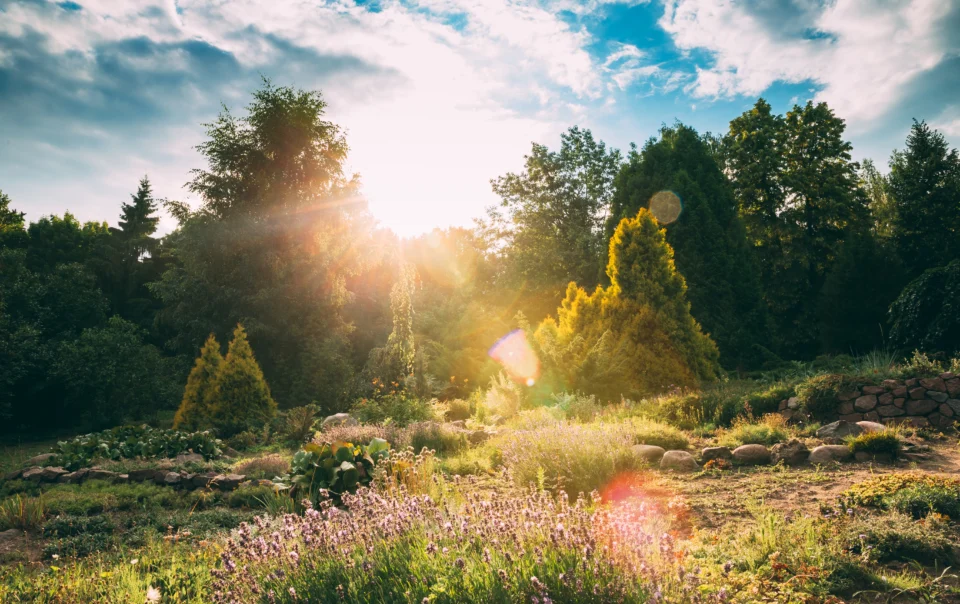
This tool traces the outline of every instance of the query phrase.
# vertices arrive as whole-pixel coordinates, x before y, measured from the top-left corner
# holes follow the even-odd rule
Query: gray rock
[[[955,414],[960,414],[960,399],[948,399],[946,402],[947,405],[951,407]]]
[[[836,398],[840,401],[847,401],[852,400],[860,396],[859,390],[848,391],[850,392],[839,393]]]
[[[41,481],[46,482],[52,482],[57,481],[58,478],[69,473],[68,471],[61,467],[46,467],[42,469],[41,477]]]
[[[744,465],[761,465],[769,463],[771,459],[770,451],[765,446],[757,444],[748,444],[735,448],[732,453],[733,460]]]
[[[869,433],[882,431],[886,428],[883,424],[871,421],[862,421],[857,423],[865,432]]]
[[[691,454],[685,451],[672,450],[664,453],[660,463],[660,470],[672,470],[684,472],[689,472],[696,471],[699,467],[696,461]]]
[[[703,462],[705,462],[716,459],[732,459],[732,451],[727,447],[719,446],[717,447],[708,447],[703,449],[701,453],[701,458]]]
[[[21,469],[14,470],[3,475],[2,480],[5,481],[14,480],[20,478],[22,474],[25,470],[21,468]]]
[[[946,381],[957,377],[954,373],[950,372],[945,372],[940,374],[940,378]]]
[[[125,484],[129,482],[129,475],[127,474],[118,474],[114,481],[115,484]]]
[[[457,420],[449,423],[452,427],[460,429],[464,429],[466,426],[466,421],[464,420]]]
[[[881,382],[881,384],[884,388],[888,390],[894,390],[899,387],[900,387],[900,383],[896,380],[892,379],[886,379]]]
[[[864,395],[876,395],[883,394],[886,389],[882,386],[865,386],[861,389]]]
[[[179,473],[173,472],[167,472],[164,477],[163,483],[168,486],[178,486],[181,481],[181,477]]]
[[[876,395],[872,394],[867,394],[856,399],[854,406],[857,411],[864,412],[869,411],[876,407],[878,403],[878,399]]]
[[[25,463],[26,466],[43,466],[53,458],[55,457],[55,453],[45,453],[33,457],[27,460]]]
[[[926,378],[920,380],[920,386],[928,390],[943,392],[947,392],[945,381],[939,377],[934,378]]]
[[[892,417],[906,414],[902,408],[892,405],[885,405],[877,407],[877,411],[880,416],[887,417]]]
[[[37,467],[26,468],[22,473],[20,477],[24,480],[30,480],[36,482],[41,482],[43,478],[43,468]]]
[[[931,391],[926,392],[928,398],[935,401],[939,403],[944,403],[948,400],[949,396],[946,392]]]
[[[924,415],[931,412],[936,409],[939,405],[936,401],[925,399],[923,400],[909,400],[906,404],[906,413],[909,415]]]
[[[322,423],[322,428],[325,428],[335,426],[356,426],[360,423],[348,413],[338,413],[333,415],[332,415],[325,418]]]
[[[840,420],[826,425],[817,430],[816,437],[823,438],[843,438],[850,435],[857,435],[863,432],[862,428],[855,423],[851,423],[843,420]]]
[[[216,476],[211,484],[223,491],[231,491],[237,488],[241,482],[245,481],[245,476],[236,474],[229,474]]]
[[[954,417],[955,413],[952,407],[945,403],[941,404],[938,410],[941,415],[945,417]]]
[[[926,393],[926,389],[921,387],[915,387],[908,390],[909,398],[915,400],[919,400],[924,398]]]
[[[854,413],[854,403],[851,401],[846,401],[839,404],[838,413],[841,415],[848,415]]]
[[[202,455],[194,453],[188,453],[186,454],[181,454],[177,455],[175,459],[175,463],[179,464],[192,463],[201,463],[205,460]]]
[[[86,477],[87,480],[114,480],[118,475],[118,473],[97,468],[91,468]]]
[[[904,385],[895,389],[890,393],[896,398],[906,398],[908,394],[908,390]]]
[[[633,453],[639,458],[649,463],[659,463],[666,451],[661,447],[653,445],[639,444],[633,446],[632,449]]]
[[[864,414],[862,421],[873,422],[875,423],[880,421],[881,417],[878,412],[874,410]]]
[[[960,394],[960,378],[955,378],[945,382],[948,394],[953,398],[957,398]]]
[[[796,409],[800,407],[800,402],[798,397],[794,396],[787,399],[787,408],[792,409]]]
[[[138,482],[153,481],[157,473],[156,469],[151,468],[147,469],[139,469],[128,472],[128,477],[131,482]]]
[[[878,397],[878,405],[889,405],[893,404],[894,396],[890,393],[884,393]]]
[[[474,430],[467,435],[467,439],[471,444],[476,445],[482,444],[498,433],[493,430],[488,431],[486,430]]]
[[[210,484],[217,476],[217,474],[213,472],[204,473],[195,475],[191,478],[191,485],[195,488],[204,488],[210,485]]]
[[[20,537],[24,533],[17,529],[12,528],[4,531],[0,531],[0,542],[6,541]]]
[[[792,439],[785,443],[779,443],[773,446],[770,451],[771,461],[775,464],[782,461],[787,465],[792,466],[800,465],[806,462],[809,456],[810,452],[804,443],[796,439]]]
[[[812,450],[809,457],[810,464],[823,464],[835,461],[839,462],[851,459],[853,456],[850,448],[844,445],[821,445]]]

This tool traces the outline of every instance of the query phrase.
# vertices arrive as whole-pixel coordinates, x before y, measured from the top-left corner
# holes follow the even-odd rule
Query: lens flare
[[[669,224],[677,220],[682,211],[682,201],[673,191],[665,190],[654,194],[649,203],[649,212],[662,224]]]
[[[518,329],[511,332],[496,342],[488,352],[490,357],[501,364],[510,376],[514,379],[529,386],[533,386],[539,376],[540,368],[539,360],[529,343],[526,334],[523,330]]]

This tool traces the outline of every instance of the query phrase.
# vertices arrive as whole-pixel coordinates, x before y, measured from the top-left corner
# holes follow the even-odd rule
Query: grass
[[[759,444],[768,446],[788,440],[790,436],[785,419],[780,414],[769,414],[755,422],[744,419],[736,420],[731,428],[722,432],[718,440],[719,445],[734,448],[747,444]]]
[[[846,441],[851,450],[855,453],[862,452],[872,454],[887,454],[896,457],[902,447],[902,442],[900,438],[898,430],[892,428],[888,428],[881,431],[875,432],[865,432],[855,436],[849,436]]]
[[[46,508],[43,496],[31,497],[17,494],[0,502],[0,530],[6,530],[12,528],[23,530],[33,530],[40,526],[46,515]]]

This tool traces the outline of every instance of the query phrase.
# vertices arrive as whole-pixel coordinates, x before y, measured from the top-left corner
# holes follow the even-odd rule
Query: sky
[[[276,84],[321,90],[328,105],[327,117],[345,129],[350,149],[348,170],[359,173],[374,217],[402,235],[415,235],[437,227],[468,226],[496,201],[489,179],[520,169],[533,141],[556,149],[562,131],[577,124],[618,149],[650,139],[662,125],[679,120],[702,131],[721,132],[762,95],[782,114],[798,103],[826,101],[846,123],[855,159],[871,158],[884,170],[891,151],[901,147],[914,117],[939,128],[954,146],[960,145],[960,0],[447,0],[269,0],[0,0],[0,187],[31,220],[68,210],[80,219],[116,222],[121,205],[148,174],[157,197],[197,203],[184,188],[192,169],[205,167],[194,147],[204,139],[203,123],[212,121],[224,105],[239,114],[264,76]],[[165,215],[160,231],[170,231],[176,223]]]

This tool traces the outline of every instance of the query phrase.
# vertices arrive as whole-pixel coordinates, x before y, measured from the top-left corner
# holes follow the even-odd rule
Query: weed
[[[29,497],[17,494],[0,502],[0,529],[16,528],[23,530],[31,530],[39,527],[46,515],[45,496]]]
[[[847,443],[853,453],[862,452],[873,454],[888,454],[895,457],[903,446],[897,430],[893,428],[888,428],[881,431],[873,432],[865,432],[858,435],[847,437]]]
[[[765,415],[758,423],[743,419],[736,420],[731,428],[723,432],[718,441],[720,445],[733,448],[746,444],[760,444],[769,446],[787,440],[789,436],[785,420],[781,415],[775,413]]]
[[[239,463],[234,467],[235,472],[246,476],[250,478],[269,479],[273,479],[288,472],[290,468],[290,462],[287,457],[279,454],[269,454],[264,456],[246,460]]]

